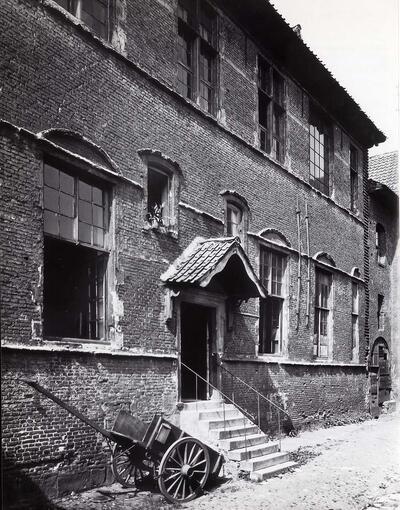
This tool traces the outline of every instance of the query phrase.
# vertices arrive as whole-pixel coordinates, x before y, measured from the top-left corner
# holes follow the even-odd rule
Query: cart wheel
[[[123,486],[130,488],[134,487],[139,488],[143,487],[152,477],[152,467],[146,465],[146,460],[136,459],[135,458],[135,446],[126,447],[116,443],[112,455],[112,471],[116,480]],[[135,465],[135,459],[140,465],[141,466]]]
[[[210,470],[210,459],[208,449],[197,439],[190,437],[186,437],[180,439],[171,445],[163,456],[159,468],[159,473],[158,482],[160,491],[166,499],[172,502],[186,502],[192,500],[202,493],[202,490],[207,480]]]

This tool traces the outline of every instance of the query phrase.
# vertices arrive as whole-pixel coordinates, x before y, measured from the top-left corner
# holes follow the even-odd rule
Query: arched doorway
[[[390,361],[390,355],[388,345],[384,338],[380,337],[374,342],[370,357],[370,384],[371,406],[371,413],[374,415],[379,414],[380,411],[384,402],[390,400],[391,390]]]

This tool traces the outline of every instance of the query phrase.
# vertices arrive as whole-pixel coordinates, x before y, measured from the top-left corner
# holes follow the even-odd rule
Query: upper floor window
[[[314,344],[313,353],[315,357],[327,358],[329,354],[330,332],[331,310],[331,296],[332,274],[318,269],[316,271],[315,296],[314,335]]]
[[[261,149],[279,161],[284,161],[285,149],[285,83],[283,78],[278,72],[260,56],[258,58],[258,108],[259,130],[259,144]]]
[[[53,165],[45,164],[43,184],[44,228],[44,264],[43,321],[44,335],[49,338],[100,340],[105,339],[106,281],[106,269],[108,260],[107,239],[109,216],[108,211],[109,193],[103,183],[88,176],[79,176],[75,173]]]
[[[226,228],[227,232],[227,236],[236,236],[240,237],[242,235],[243,227],[242,223],[243,217],[243,213],[241,208],[229,201],[226,208],[227,214],[227,224]]]
[[[358,152],[356,148],[350,145],[350,207],[353,212],[356,212],[358,208]]]
[[[386,233],[384,228],[381,224],[377,223],[376,226],[376,242],[377,260],[380,265],[385,265],[386,261]]]
[[[95,34],[108,41],[109,36],[111,13],[111,4],[112,0],[55,0],[58,4],[77,18],[84,22]]]
[[[205,111],[214,114],[216,106],[216,66],[217,46],[216,42],[217,36],[217,17],[215,12],[204,0],[179,0],[178,7],[178,91],[185,97],[197,103]]]
[[[144,149],[139,152],[144,164],[143,171],[145,176],[144,197],[144,215],[145,223],[155,229],[162,231],[176,232],[178,215],[179,173],[179,166],[166,156],[157,151],[153,151],[149,149]]]
[[[284,329],[283,316],[284,318],[284,305],[286,294],[285,284],[286,256],[279,252],[272,251],[262,248],[260,254],[260,265],[261,281],[268,293],[268,297],[260,302],[260,308],[259,350],[259,353],[277,354],[282,352],[282,348]]]
[[[309,149],[310,171],[310,184],[324,194],[329,195],[329,173],[330,143],[330,128],[327,122],[321,113],[310,103],[309,136]]]

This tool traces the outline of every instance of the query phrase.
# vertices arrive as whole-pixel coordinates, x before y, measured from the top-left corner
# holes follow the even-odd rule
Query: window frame
[[[351,310],[352,326],[351,334],[352,340],[352,361],[358,361],[359,357],[359,317],[360,295],[360,286],[357,281],[351,280],[352,302]]]
[[[331,163],[333,138],[332,133],[332,124],[327,117],[314,103],[310,102],[309,119],[309,142],[308,146],[309,158],[309,182],[311,186],[327,196],[331,195],[331,171],[330,167]],[[316,134],[323,135],[323,144],[317,139]],[[316,169],[320,175],[316,178]],[[323,162],[323,169],[321,166],[321,159]],[[321,153],[321,145],[322,146],[323,156]],[[318,158],[318,166],[316,163]]]
[[[139,155],[142,161],[143,167],[143,204],[142,208],[143,212],[143,226],[144,230],[151,229],[163,233],[167,233],[176,238],[178,234],[179,212],[180,178],[180,169],[178,165],[160,152],[147,149],[139,150]],[[148,212],[149,190],[148,191],[149,170],[162,174],[168,177],[168,197],[169,201],[168,206],[168,214],[169,220],[167,225],[149,221]]]
[[[218,26],[218,16],[216,10],[205,0],[194,0],[194,8],[185,10],[183,6],[186,0],[178,0],[177,19],[177,34],[178,54],[177,63],[178,69],[177,73],[176,88],[179,94],[196,104],[203,111],[215,117],[217,109],[217,74],[218,52],[217,42]],[[192,62],[192,66],[190,67],[180,59],[180,50],[181,42],[180,38],[190,41],[191,47],[190,51]],[[182,85],[187,86],[180,79],[180,72],[182,68],[185,73],[190,73],[192,82],[190,93],[183,93]],[[204,68],[202,59],[208,58],[210,62],[209,69],[209,79],[202,74]],[[203,14],[208,11],[210,15],[211,23],[211,35],[202,21],[208,17]],[[204,97],[203,92],[206,89],[209,93],[209,98]],[[190,2],[186,2],[188,6]]]
[[[286,81],[284,77],[269,61],[259,54],[257,60],[257,94],[258,108],[257,114],[258,122],[258,145],[261,150],[280,163],[284,163],[286,151]],[[277,133],[275,128],[276,112],[279,112],[279,117],[278,124],[280,124],[281,134]],[[265,126],[261,121],[261,113],[262,103],[266,104],[263,117],[265,117]],[[281,91],[277,94],[275,88],[277,81],[281,81]]]
[[[106,14],[106,18],[104,26],[105,36],[101,33],[92,25],[87,22],[84,18],[82,14],[83,9],[82,8],[85,0],[65,0],[66,7],[59,2],[59,0],[54,0],[55,3],[70,14],[83,23],[99,38],[110,42],[112,33],[112,23],[114,8],[114,0],[96,0],[96,2],[105,5]],[[103,25],[100,21],[99,22],[100,25]]]
[[[350,162],[350,210],[355,213],[358,212],[359,188],[358,178],[359,160],[359,151],[354,145],[350,144],[349,154]]]
[[[333,311],[333,292],[334,284],[333,273],[325,268],[315,265],[315,272],[314,301],[314,321],[313,344],[313,357],[316,359],[327,360],[332,357],[332,333]],[[320,298],[321,294],[319,287],[321,277],[328,278],[328,293],[326,299],[326,306],[322,306]],[[324,314],[326,317],[326,321],[324,321],[326,329],[326,335],[321,335],[322,324],[321,320]],[[326,354],[321,353],[321,347],[326,347]],[[323,336],[326,343],[323,345],[321,341]]]
[[[45,326],[43,321],[44,339],[53,342],[66,341],[75,343],[108,344],[109,340],[108,330],[109,318],[109,299],[108,295],[110,282],[109,267],[112,255],[111,246],[112,205],[113,201],[113,182],[105,177],[78,163],[75,165],[57,157],[46,156],[43,161],[43,177],[42,188],[43,198],[42,203],[43,225],[42,229],[44,241],[48,238],[50,242],[63,243],[72,248],[76,246],[89,251],[94,255],[103,257],[104,264],[102,282],[102,296],[99,300],[96,296],[96,301],[102,301],[103,309],[101,318],[96,320],[102,322],[103,335],[99,338],[86,338],[63,336],[52,336],[45,333]],[[46,209],[45,198],[45,167],[50,167],[72,178],[74,182],[74,227],[73,232],[75,237],[71,239],[60,235],[56,235],[45,231],[44,217]],[[80,199],[79,186],[81,182],[102,190],[102,197],[104,201],[104,214],[103,218],[104,232],[104,241],[103,246],[88,243],[79,239],[79,203]],[[96,282],[91,284],[97,285],[97,277],[95,277]],[[88,300],[88,306],[92,306]],[[42,305],[45,307],[45,300]],[[44,273],[46,268],[44,263]]]
[[[259,300],[259,309],[260,313],[259,324],[258,355],[263,356],[283,356],[285,353],[287,339],[288,311],[288,288],[289,254],[284,250],[280,250],[263,243],[259,247],[259,268],[260,280],[267,292],[267,298]],[[272,311],[277,304],[280,309],[279,312],[279,340],[267,339],[266,323],[267,315],[265,311],[268,306]],[[278,283],[273,278],[273,267],[276,267],[272,262],[273,257],[280,259],[281,270],[280,289],[280,293],[272,292],[273,288],[273,282]],[[268,277],[266,278],[264,274],[264,268],[268,266]],[[270,320],[272,329],[273,314],[271,313]],[[265,258],[269,261],[265,265]],[[276,348],[271,347],[275,344]]]
[[[249,218],[249,208],[247,203],[245,199],[240,197],[234,192],[225,191],[220,193],[223,197],[224,201],[224,235],[228,237],[232,237],[235,235],[229,232],[228,224],[229,212],[229,208],[235,209],[241,213],[241,219],[239,229],[239,233],[234,237],[239,237],[241,243],[245,250],[247,249],[247,234]]]

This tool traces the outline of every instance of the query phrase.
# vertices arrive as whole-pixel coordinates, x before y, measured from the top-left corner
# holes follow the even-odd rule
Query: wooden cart
[[[159,489],[165,498],[172,502],[187,502],[201,494],[208,479],[212,476],[217,476],[223,462],[223,456],[197,439],[190,436],[174,425],[159,415],[155,415],[151,423],[146,424],[126,411],[120,411],[111,430],[104,429],[82,414],[75,408],[66,403],[41,386],[37,382],[25,380],[26,383],[52,400],[105,437],[111,451],[111,467],[116,480],[124,486],[140,488],[152,481],[157,481]]]

